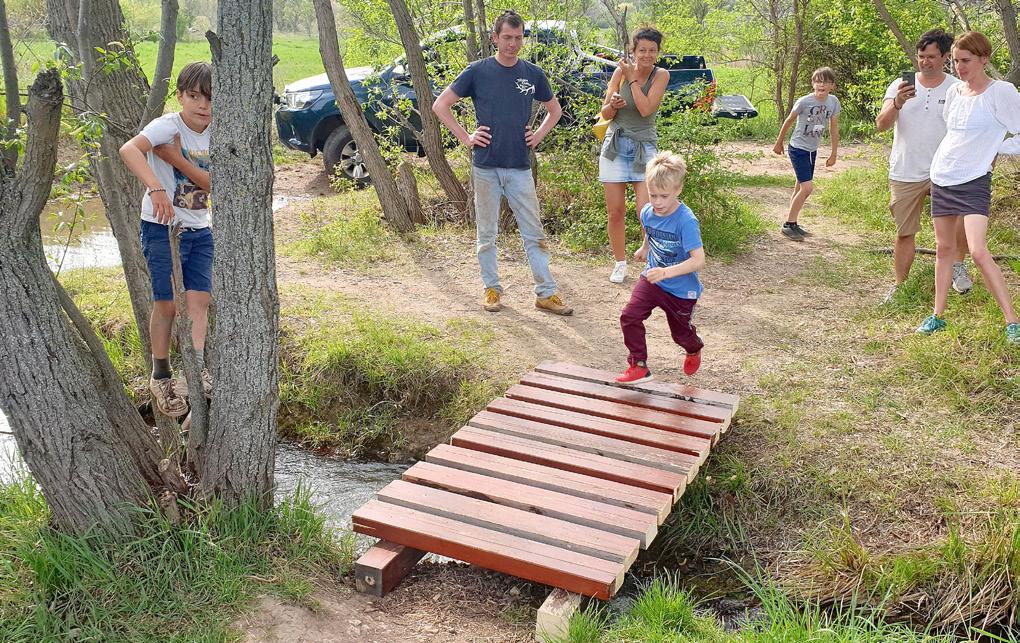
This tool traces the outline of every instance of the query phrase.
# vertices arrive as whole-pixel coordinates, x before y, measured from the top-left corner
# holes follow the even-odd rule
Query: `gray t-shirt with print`
[[[796,126],[790,141],[790,146],[806,151],[813,152],[817,150],[831,118],[838,115],[841,111],[841,106],[838,98],[831,94],[823,101],[819,101],[812,93],[797,100],[792,111],[798,115]]]

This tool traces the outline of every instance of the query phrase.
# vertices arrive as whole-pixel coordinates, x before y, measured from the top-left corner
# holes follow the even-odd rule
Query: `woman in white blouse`
[[[930,334],[947,327],[943,318],[955,260],[956,219],[962,215],[971,257],[980,270],[986,286],[999,305],[1007,323],[1006,342],[1020,343],[1020,323],[1001,270],[992,258],[987,248],[987,233],[991,194],[991,173],[997,154],[1020,154],[1020,136],[1004,140],[1006,133],[1020,134],[1020,94],[1012,83],[990,79],[985,70],[993,49],[989,40],[980,32],[967,32],[954,42],[952,55],[957,74],[962,82],[948,89],[944,111],[947,133],[936,152],[930,168],[932,214],[936,236],[935,311],[917,329],[917,333]]]

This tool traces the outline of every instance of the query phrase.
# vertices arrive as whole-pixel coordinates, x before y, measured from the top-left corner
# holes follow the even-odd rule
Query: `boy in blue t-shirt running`
[[[648,381],[654,378],[646,365],[647,355],[644,322],[655,308],[663,308],[674,341],[685,350],[684,373],[689,376],[694,375],[700,367],[700,353],[704,343],[691,322],[694,308],[703,290],[697,273],[705,264],[705,255],[698,222],[691,209],[679,201],[687,168],[681,156],[671,152],[659,152],[646,166],[645,177],[650,203],[639,213],[646,240],[634,256],[639,260],[647,259],[647,268],[642,274],[620,319],[625,344],[629,351],[629,367],[615,381],[630,384]]]

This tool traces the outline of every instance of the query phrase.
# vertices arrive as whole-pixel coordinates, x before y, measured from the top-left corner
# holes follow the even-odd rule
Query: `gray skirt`
[[[989,216],[991,195],[991,172],[985,175],[959,185],[943,187],[938,185],[933,182],[931,186],[931,217],[969,215],[973,214]]]

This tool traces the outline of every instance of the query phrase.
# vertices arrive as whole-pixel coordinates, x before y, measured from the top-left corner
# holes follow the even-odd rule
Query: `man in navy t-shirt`
[[[433,109],[439,118],[463,144],[473,150],[472,170],[477,233],[477,252],[484,289],[483,305],[486,311],[496,312],[502,309],[496,250],[500,201],[505,196],[516,218],[535,282],[536,308],[561,315],[570,315],[574,311],[561,300],[549,268],[549,254],[540,216],[538,199],[531,170],[530,149],[538,145],[560,119],[561,108],[543,71],[537,66],[518,57],[524,39],[524,22],[516,12],[506,11],[496,19],[491,36],[498,54],[470,64],[460,75],[434,102]],[[473,98],[477,125],[473,133],[467,132],[452,113],[451,107],[462,98]],[[538,129],[532,132],[529,125],[534,100],[544,105],[548,113]]]

